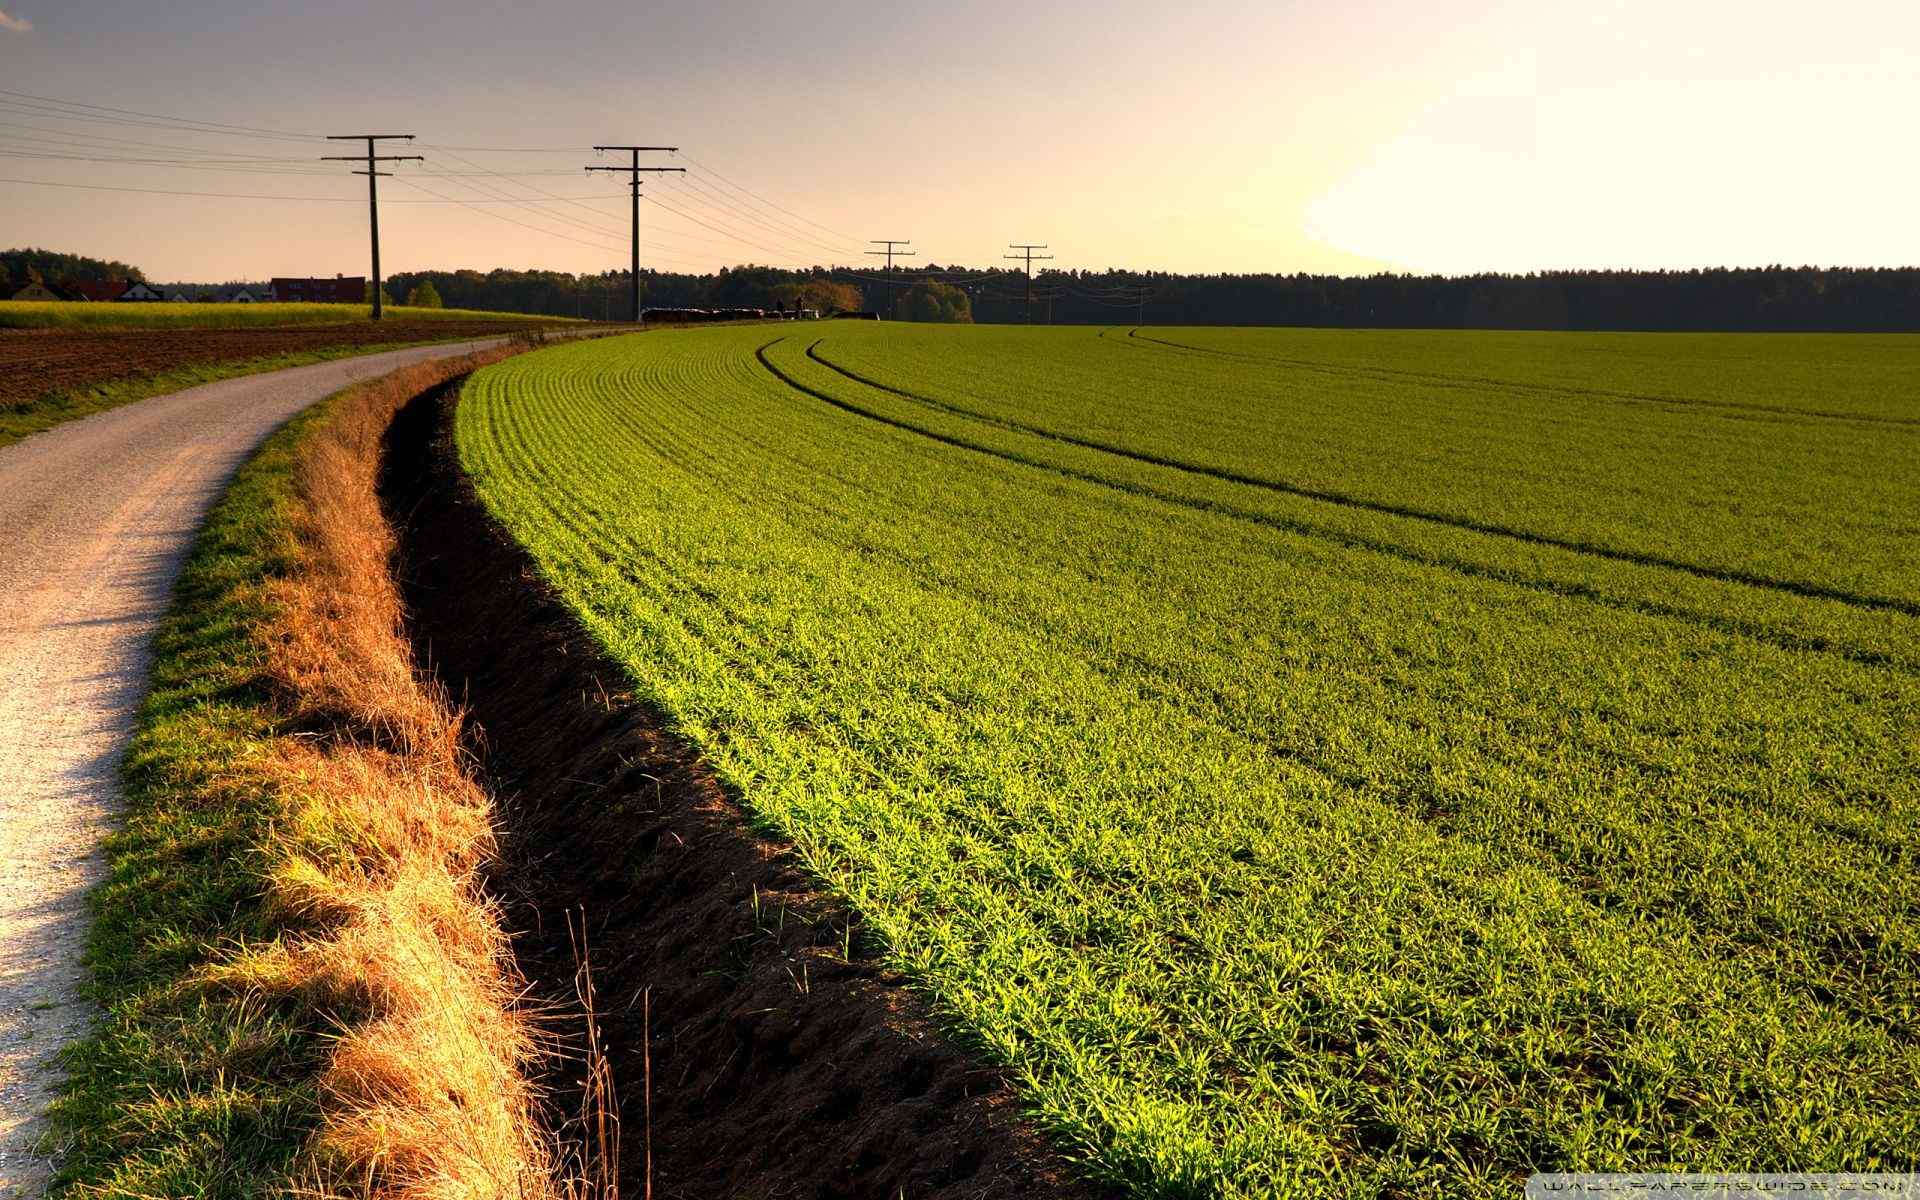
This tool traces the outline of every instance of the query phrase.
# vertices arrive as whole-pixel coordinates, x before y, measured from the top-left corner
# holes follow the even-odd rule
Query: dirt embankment
[[[205,328],[119,330],[0,330],[0,407],[23,404],[129,377],[303,352],[507,335],[521,329],[552,324],[541,320],[462,320],[448,319],[275,326],[219,329]]]
[[[642,1196],[650,1164],[655,1193],[664,1197],[1097,1197],[1018,1115],[1008,1080],[969,1057],[929,1021],[923,1000],[875,960],[852,913],[815,889],[786,849],[759,836],[697,755],[626,694],[623,677],[536,582],[525,554],[494,528],[455,466],[445,420],[457,391],[447,387],[413,402],[390,429],[380,489],[399,538],[402,584],[419,661],[432,669],[466,713],[508,829],[495,891],[508,913],[522,970],[565,1005],[576,965],[567,916],[585,913],[604,1032],[618,1091],[626,1195]]]

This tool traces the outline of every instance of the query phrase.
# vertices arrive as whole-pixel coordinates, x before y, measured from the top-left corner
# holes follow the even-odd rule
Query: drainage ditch
[[[507,913],[521,967],[546,1004],[574,1011],[575,927],[584,920],[602,1032],[619,1099],[622,1190],[645,1195],[650,1145],[653,1193],[663,1197],[1079,1198],[1096,1196],[1024,1121],[1004,1074],[971,1058],[934,1025],[921,997],[865,947],[856,916],[817,887],[783,847],[761,836],[694,750],[629,694],[625,678],[537,580],[528,557],[490,520],[456,465],[449,426],[459,380],[411,401],[390,428],[378,487],[400,547],[396,565],[417,659],[467,711],[471,745],[500,807],[505,847],[493,886]],[[575,1111],[585,1081],[576,1057],[557,1057],[552,1084],[562,1111]]]

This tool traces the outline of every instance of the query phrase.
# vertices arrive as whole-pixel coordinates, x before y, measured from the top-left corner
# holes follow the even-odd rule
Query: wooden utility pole
[[[641,166],[638,155],[642,152],[677,152],[678,147],[662,146],[595,145],[595,152],[626,151],[632,156],[628,166],[612,166],[588,165],[585,171],[629,172],[632,213],[631,246],[631,320],[637,325],[641,320],[641,292],[639,246],[639,223],[640,177],[642,173],[684,172],[685,168],[649,166]]]
[[[1025,265],[1026,287],[1026,303],[1027,323],[1032,325],[1032,262],[1038,260],[1047,260],[1055,257],[1050,255],[1036,255],[1034,251],[1049,248],[1044,244],[1010,244],[1008,248],[1021,251],[1023,253],[1006,255],[1002,258],[1023,261]]]
[[[885,274],[887,290],[887,309],[883,315],[885,319],[894,319],[897,315],[894,310],[893,269],[893,261],[896,256],[900,257],[917,256],[917,251],[899,249],[897,248],[910,245],[911,239],[870,239],[870,243],[885,246],[884,250],[869,251],[864,253],[874,256],[885,255],[887,260]]]
[[[413,140],[414,135],[364,135],[329,135],[329,140],[365,140],[367,148],[365,156],[323,156],[323,161],[365,162],[365,169],[353,172],[368,176],[371,247],[371,318],[376,321],[383,319],[382,286],[377,201],[377,177],[391,173],[378,170],[377,163],[400,161],[425,161],[420,155],[401,155],[381,156],[376,154],[377,143],[386,140]]]

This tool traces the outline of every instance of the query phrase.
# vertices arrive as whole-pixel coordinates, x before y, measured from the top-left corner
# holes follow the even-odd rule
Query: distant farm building
[[[75,301],[104,303],[118,301],[127,290],[128,284],[123,280],[72,280],[64,286]]]
[[[221,289],[207,299],[216,303],[257,303],[262,302],[263,297],[256,294],[246,286],[232,285]]]
[[[346,277],[337,275],[332,278],[311,278],[277,277],[272,279],[269,290],[270,298],[279,302],[358,304],[367,300],[367,281],[365,277]]]
[[[166,299],[161,291],[145,282],[120,280],[73,280],[60,285],[69,300],[102,303],[117,302],[157,302]]]
[[[40,281],[32,281],[10,297],[17,301],[58,301],[62,299],[60,295]]]

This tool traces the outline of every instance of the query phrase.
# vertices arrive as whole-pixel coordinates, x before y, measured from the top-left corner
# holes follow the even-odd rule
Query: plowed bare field
[[[25,403],[137,375],[153,374],[186,367],[227,363],[301,352],[495,336],[551,323],[531,317],[522,323],[511,320],[424,320],[276,326],[253,328],[83,331],[67,330],[0,330],[0,407]]]

